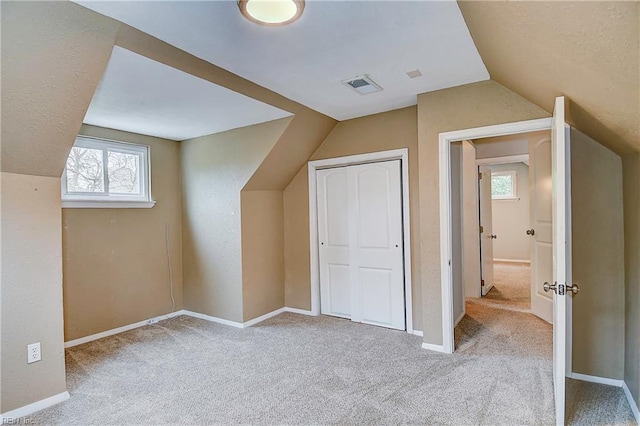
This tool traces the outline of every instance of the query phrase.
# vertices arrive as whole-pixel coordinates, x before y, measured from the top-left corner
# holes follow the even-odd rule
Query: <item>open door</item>
[[[480,248],[481,270],[481,295],[485,296],[493,286],[493,277],[494,273],[493,264],[493,241],[496,237],[492,232],[492,208],[491,185],[491,170],[485,166],[478,166],[479,174],[479,181],[478,185],[479,189],[479,206],[480,228]]]
[[[552,200],[553,242],[553,283],[544,283],[544,290],[548,292],[553,291],[553,372],[556,420],[556,424],[564,426],[565,418],[565,383],[567,359],[567,310],[568,298],[567,293],[573,289],[571,282],[571,246],[570,161],[569,149],[570,143],[570,135],[569,128],[565,123],[565,97],[556,98],[553,118],[551,143],[552,147],[552,178],[553,196]]]
[[[550,323],[553,323],[553,294],[543,291],[543,282],[553,282],[553,249],[552,164],[552,143],[549,137],[543,139],[530,141],[529,148],[530,170],[530,228],[526,232],[530,239],[531,273],[531,313]]]

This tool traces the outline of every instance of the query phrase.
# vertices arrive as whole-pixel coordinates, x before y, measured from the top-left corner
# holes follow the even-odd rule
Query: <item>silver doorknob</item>
[[[571,291],[574,295],[577,295],[580,290],[580,287],[576,284],[572,284],[574,285],[567,285],[566,288],[567,291]]]
[[[548,282],[544,282],[543,286],[543,290],[546,292],[550,292],[548,291],[552,290],[557,293],[557,283],[551,284]]]
[[[493,234],[492,234],[487,238],[492,239],[497,239],[497,235]]]
[[[534,229],[530,229],[526,231],[526,234],[531,236],[535,235],[535,231]]]

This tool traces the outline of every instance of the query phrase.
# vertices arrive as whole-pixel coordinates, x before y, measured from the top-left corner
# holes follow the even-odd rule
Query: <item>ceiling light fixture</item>
[[[242,15],[253,22],[263,25],[272,26],[279,26],[289,24],[295,21],[302,15],[305,5],[304,0],[238,0],[237,4]]]

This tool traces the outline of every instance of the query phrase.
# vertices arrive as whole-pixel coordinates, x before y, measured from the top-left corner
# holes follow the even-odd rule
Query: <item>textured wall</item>
[[[0,379],[2,390],[0,401],[0,414],[60,393],[66,390],[63,337],[62,272],[60,179],[7,173],[1,173],[1,238],[2,246],[1,269],[2,297],[0,309],[1,315],[1,358]],[[31,364],[26,363],[26,345],[41,341],[42,361]]]
[[[111,53],[119,23],[96,14],[70,2],[2,2],[2,171],[43,176],[60,177],[68,154]]]
[[[638,406],[640,406],[640,154],[636,153],[623,157],[624,213],[625,273],[625,349],[624,379],[632,394]]]
[[[622,380],[624,372],[624,266],[622,168],[620,157],[578,131],[571,129],[572,256],[573,282],[580,284],[581,291],[573,300],[573,372]]]
[[[287,118],[181,142],[182,193],[184,305],[186,309],[238,322],[243,322],[242,253],[241,228],[251,225],[242,223],[241,209],[241,190],[276,143],[292,119]]]
[[[568,121],[596,140],[617,151],[640,150],[640,78],[640,2],[596,1],[592,2],[574,1],[547,2],[523,1],[459,1],[459,5],[473,39],[492,79],[548,111],[552,112],[555,96],[564,95],[571,99]]]
[[[417,162],[416,149],[417,138],[416,107],[411,107],[389,112],[341,122],[336,127],[312,156],[310,160],[324,159],[408,147],[409,153],[411,234],[413,293],[413,311],[414,327],[419,330],[422,323],[420,305],[421,295],[419,286],[420,268],[420,254],[417,242],[419,233],[418,208]],[[306,165],[298,173],[284,192],[285,218],[285,290],[286,306],[310,310],[309,218],[308,205],[308,174]]]
[[[530,228],[530,213],[529,208],[530,204],[529,189],[529,167],[523,163],[512,163],[489,166],[492,171],[516,171],[517,199],[497,200],[492,200],[493,232],[498,237],[493,243],[493,249],[494,259],[530,260],[531,238],[526,234],[526,230]]]
[[[171,312],[170,279],[165,240],[165,220],[169,226],[169,240],[172,265],[175,306],[175,310],[182,309],[182,239],[180,167],[180,146],[177,142],[85,125],[80,134],[150,146],[152,196],[157,205],[149,209],[63,209],[63,252],[65,340],[72,340]]]
[[[284,307],[284,226],[283,191],[242,191],[241,196],[242,231],[242,268],[243,320],[247,321],[278,309]]]
[[[420,258],[422,297],[422,311],[425,342],[438,345],[442,344],[442,306],[440,264],[439,178],[439,158],[438,135],[443,132],[496,124],[547,117],[549,114],[495,82],[487,81],[424,94],[418,96],[418,146],[420,230]]]

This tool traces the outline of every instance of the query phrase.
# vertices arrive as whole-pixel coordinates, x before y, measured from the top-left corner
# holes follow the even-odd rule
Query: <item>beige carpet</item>
[[[551,327],[531,315],[469,304],[467,314],[456,330],[458,351],[451,356],[420,349],[422,338],[400,332],[329,317],[309,317],[286,313],[244,330],[183,316],[68,349],[66,353],[68,386],[72,399],[25,419],[33,424],[118,424],[345,424],[550,425],[554,423],[551,370]],[[607,420],[622,418],[617,412],[606,412]]]
[[[494,285],[487,295],[480,299],[467,299],[472,303],[479,303],[488,306],[517,311],[522,312],[529,312],[531,307],[530,290],[530,281],[531,277],[530,264],[512,263],[494,262]]]

